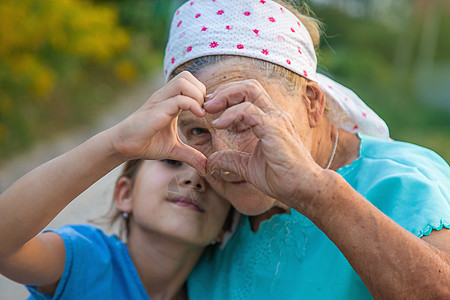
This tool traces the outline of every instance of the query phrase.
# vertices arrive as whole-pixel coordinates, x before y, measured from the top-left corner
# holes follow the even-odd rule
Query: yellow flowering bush
[[[131,62],[127,60],[124,60],[119,62],[115,65],[114,70],[116,77],[124,81],[129,82],[136,78],[137,72],[136,68],[135,67]]]
[[[3,63],[3,67],[10,71],[14,78],[15,83],[26,89],[30,88],[36,96],[44,96],[53,88],[56,72],[51,64],[53,54],[68,59],[89,59],[97,63],[106,64],[111,59],[126,49],[129,43],[129,37],[126,31],[118,26],[117,13],[112,8],[96,6],[87,1],[67,0],[29,0],[19,1],[8,0],[0,2],[0,59]]]
[[[116,8],[108,4],[95,4],[86,0],[1,0],[0,5],[0,162],[5,154],[30,142],[35,133],[37,124],[64,113],[68,114],[77,110],[75,102],[84,103],[82,97],[70,98],[75,92],[67,90],[94,83],[93,76],[128,82],[136,77],[137,70],[132,61],[126,58],[131,41],[128,31],[120,25]]]

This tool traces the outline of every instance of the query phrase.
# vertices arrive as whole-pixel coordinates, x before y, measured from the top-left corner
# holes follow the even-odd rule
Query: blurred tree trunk
[[[428,5],[426,8],[423,25],[422,34],[420,42],[416,65],[416,76],[417,80],[433,72],[434,62],[438,42],[439,30],[439,26],[441,13],[442,1],[438,0],[432,0],[428,1]]]
[[[403,32],[399,36],[398,44],[396,50],[394,65],[395,77],[401,79],[407,77],[409,72],[415,72],[416,77],[422,74],[427,74],[433,71],[434,61],[437,47],[441,12],[440,9],[443,3],[441,0],[415,0],[411,8],[407,13],[405,20]],[[417,55],[415,59],[413,57],[417,48]],[[419,43],[417,47],[415,43]]]
[[[403,28],[400,33],[396,50],[394,62],[394,78],[401,80],[405,78],[410,67],[410,65],[414,51],[415,39],[415,34],[418,29],[417,23],[417,19],[414,13],[414,6],[405,12]]]

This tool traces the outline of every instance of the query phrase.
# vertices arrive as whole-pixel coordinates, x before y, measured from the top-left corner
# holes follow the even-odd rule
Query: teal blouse
[[[337,247],[311,221],[293,209],[289,214],[274,215],[271,219],[262,222],[258,232],[251,232],[248,217],[241,217],[237,230],[228,242],[225,248],[219,250],[212,256],[204,256],[199,262],[188,280],[189,299],[358,299],[372,299],[371,295],[359,277]],[[419,237],[430,234],[433,229],[450,228],[450,168],[444,160],[432,151],[407,143],[381,140],[361,135],[360,156],[352,164],[337,170],[351,186],[402,227]]]

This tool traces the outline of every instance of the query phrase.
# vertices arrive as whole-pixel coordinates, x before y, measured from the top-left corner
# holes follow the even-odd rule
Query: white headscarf
[[[185,3],[176,11],[172,23],[164,61],[164,69],[166,82],[174,69],[184,63],[199,57],[215,55],[232,55],[250,57],[270,62],[290,70],[310,80],[318,82],[333,107],[333,113],[330,121],[343,130],[360,133],[384,139],[389,139],[389,131],[385,122],[362,101],[355,93],[325,76],[316,72],[317,66],[317,59],[310,34],[298,18],[289,10],[276,2],[269,0],[193,0]]]

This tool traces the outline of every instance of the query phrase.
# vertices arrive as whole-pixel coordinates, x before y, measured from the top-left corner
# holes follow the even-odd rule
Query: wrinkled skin
[[[251,215],[257,215],[265,212],[275,206],[288,207],[294,206],[289,199],[296,198],[313,199],[318,191],[314,188],[318,183],[318,175],[322,169],[315,161],[310,153],[314,148],[317,121],[311,119],[315,108],[307,93],[303,95],[285,95],[278,82],[264,78],[253,66],[243,64],[240,59],[232,59],[224,65],[208,67],[197,75],[198,79],[206,85],[208,95],[204,106],[207,113],[206,118],[197,118],[189,112],[183,112],[179,119],[179,126],[188,144],[202,152],[208,159],[208,180],[215,189],[230,201],[240,212]],[[318,151],[314,154],[319,162],[326,164],[331,151],[324,141],[324,156]],[[233,175],[224,176],[220,170],[231,171]],[[297,179],[301,178],[302,186],[297,185]]]

